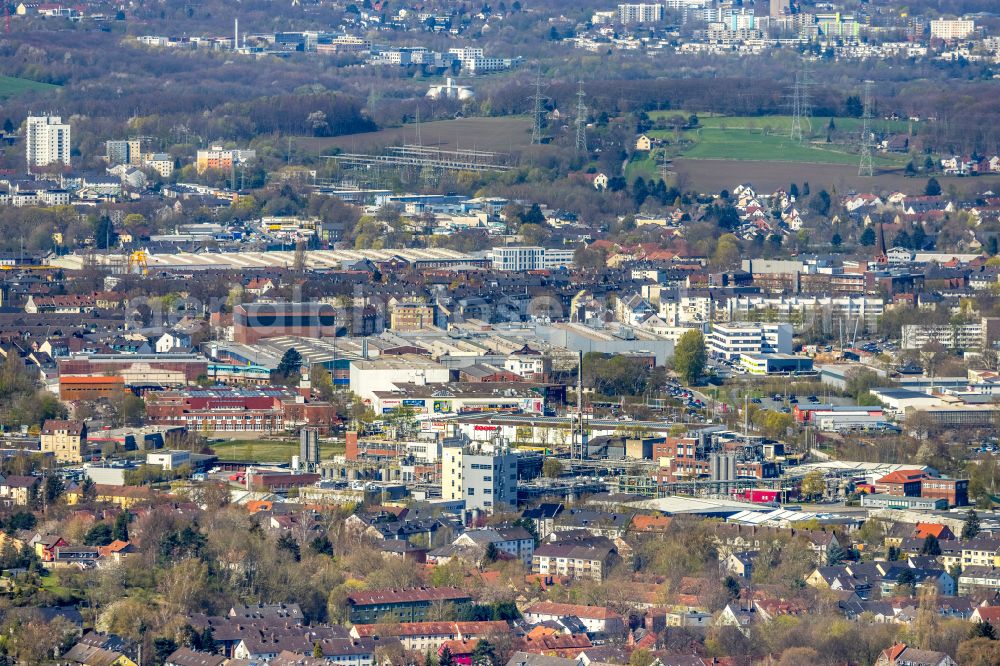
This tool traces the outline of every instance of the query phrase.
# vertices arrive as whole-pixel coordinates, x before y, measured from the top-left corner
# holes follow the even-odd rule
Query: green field
[[[299,455],[299,445],[296,441],[260,440],[233,440],[220,443],[216,442],[210,443],[210,447],[221,460],[247,460],[255,462],[276,462],[289,463],[293,455]],[[343,454],[345,450],[344,444],[340,442],[321,441],[320,448],[321,459],[327,459],[335,455]]]
[[[683,156],[694,159],[720,159],[800,162],[830,164],[857,164],[858,155],[847,151],[835,144],[801,142],[792,141],[786,134],[766,134],[761,131],[707,128],[697,131],[697,139],[692,147],[682,152]],[[907,157],[887,157],[883,155],[874,155],[874,164],[889,166],[905,165]]]
[[[5,99],[30,92],[42,92],[54,90],[59,86],[14,77],[0,76],[0,99]]]
[[[651,158],[635,159],[627,164],[625,170],[625,179],[630,183],[636,178],[640,176],[647,180],[651,179],[655,180],[659,179],[659,171],[658,166],[655,160]]]
[[[759,130],[765,128],[772,132],[787,134],[791,129],[792,116],[784,115],[754,116],[730,116],[698,112],[693,113],[698,116],[700,128],[752,129]],[[871,124],[876,131],[888,131],[904,133],[910,131],[918,131],[922,123],[903,120],[894,120],[872,119]],[[815,138],[825,138],[830,117],[826,116],[814,116],[803,126],[804,134],[810,134]],[[860,118],[840,117],[833,117],[836,132],[849,133],[859,131],[862,122]],[[677,115],[688,117],[692,112],[684,111],[658,111],[647,113],[651,120],[655,121],[661,118],[667,118]]]
[[[863,121],[856,118],[833,118],[834,130],[828,130],[829,118],[815,117],[803,126],[804,141],[791,141],[789,134],[793,120],[791,116],[777,116],[741,117],[698,114],[699,123],[697,128],[683,131],[680,137],[672,130],[651,130],[647,135],[664,140],[668,154],[672,157],[692,159],[805,163],[822,164],[856,164],[859,156],[848,147],[855,143]],[[880,132],[888,131],[904,133],[914,131],[918,124],[905,121],[876,120],[872,121],[873,127]],[[910,158],[906,155],[888,155],[875,153],[874,165],[878,167],[903,167]],[[652,119],[677,115],[690,116],[686,110],[650,113]],[[635,175],[639,175],[646,171],[641,160],[636,160]]]

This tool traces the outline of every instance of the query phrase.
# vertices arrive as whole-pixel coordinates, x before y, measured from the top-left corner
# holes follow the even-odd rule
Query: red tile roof
[[[347,599],[349,604],[359,606],[392,603],[407,603],[457,600],[470,598],[469,594],[456,587],[438,587],[426,588],[422,587],[409,589],[391,589],[360,591],[349,595]]]
[[[525,613],[544,615],[551,615],[563,617],[568,616],[574,616],[584,619],[604,620],[622,618],[619,614],[605,607],[569,604],[543,601],[535,603],[525,609]]]

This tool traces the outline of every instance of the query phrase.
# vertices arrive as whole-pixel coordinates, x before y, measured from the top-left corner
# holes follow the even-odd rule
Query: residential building
[[[625,26],[640,24],[660,23],[664,18],[664,4],[618,4],[618,22]]]
[[[434,327],[435,323],[435,308],[433,304],[414,301],[403,301],[392,304],[390,312],[390,327],[393,332],[412,332]]]
[[[168,153],[150,153],[143,156],[142,161],[142,166],[156,172],[163,178],[169,178],[172,174],[174,170],[175,162],[172,156]]]
[[[226,172],[230,171],[236,165],[242,164],[255,159],[256,155],[255,149],[225,149],[220,146],[212,146],[209,150],[197,150],[196,161],[196,169],[199,174],[203,173],[207,170],[216,170]]]
[[[447,500],[464,500],[467,509],[480,509],[488,512],[513,510],[517,503],[517,455],[504,444],[488,442],[476,442],[458,446],[444,446],[442,453],[442,470],[441,475],[442,497]]]
[[[730,360],[738,359],[741,354],[792,354],[793,330],[791,325],[787,324],[758,323],[756,324],[714,324],[707,338],[707,348],[710,354]]]
[[[411,623],[426,621],[435,607],[453,608],[471,603],[471,595],[455,587],[440,587],[438,588],[420,588],[393,590],[368,590],[352,593],[347,598],[350,622],[357,624],[369,624],[391,622]]]
[[[961,324],[910,324],[902,326],[901,341],[901,348],[905,350],[919,350],[932,340],[939,342],[946,347],[957,350],[979,350],[992,347],[1000,338],[1000,318],[988,318],[984,318]]]
[[[41,477],[31,476],[20,476],[12,475],[0,481],[0,501],[19,506],[27,506],[34,497],[41,482]]]
[[[468,530],[454,540],[453,544],[459,546],[466,546],[485,552],[491,543],[501,556],[505,555],[521,561],[525,566],[530,567],[535,544],[534,539],[523,527],[507,527],[503,528],[488,528],[473,530]]]
[[[26,131],[25,154],[28,167],[43,167],[58,162],[68,167],[71,163],[71,129],[69,124],[63,122],[59,116],[29,116],[26,121]]]
[[[556,542],[541,545],[535,550],[532,560],[532,574],[557,575],[594,580],[600,582],[616,555],[613,545],[591,545],[568,542]]]
[[[106,143],[106,153],[105,157],[109,166],[124,165],[130,165],[137,166],[142,163],[141,142],[137,139],[131,139],[127,140],[108,140]]]
[[[580,619],[585,627],[588,633],[615,633],[623,631],[626,627],[623,617],[618,613],[604,606],[591,606],[541,601],[533,604],[524,610],[524,616],[527,621],[534,623],[557,621],[564,617],[572,616]]]
[[[83,421],[49,419],[44,422],[41,430],[40,449],[43,453],[51,453],[57,461],[75,463],[82,462],[87,440],[87,428]]]
[[[446,641],[478,639],[497,632],[502,633],[510,631],[510,626],[506,621],[446,622],[407,622],[395,624],[355,624],[350,631],[350,635],[355,638],[373,637],[398,639],[405,649],[423,654],[428,650],[438,650]]]
[[[517,272],[522,272],[536,270],[552,270],[571,267],[573,263],[574,250],[559,248],[547,248],[536,246],[505,246],[494,248],[491,252],[492,263],[494,270]]]
[[[969,38],[975,31],[975,21],[972,19],[936,19],[930,21],[930,33],[932,39],[940,39],[946,41],[951,41]]]
[[[957,662],[945,653],[936,651],[916,649],[901,643],[882,651],[876,661],[874,666],[958,666]]]

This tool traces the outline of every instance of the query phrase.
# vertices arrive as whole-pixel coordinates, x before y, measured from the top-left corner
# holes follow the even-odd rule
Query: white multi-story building
[[[531,270],[549,270],[572,266],[574,251],[569,249],[555,248],[547,248],[536,246],[506,246],[494,248],[491,253],[493,266],[496,270],[521,272]]]
[[[971,19],[938,19],[930,21],[930,27],[931,37],[947,41],[966,39],[975,32],[975,22]]]
[[[447,500],[464,500],[468,509],[479,509],[491,512],[512,510],[517,505],[517,456],[506,445],[489,442],[484,442],[455,446],[444,446],[442,453],[442,497]]]
[[[855,320],[860,319],[868,330],[875,330],[884,311],[884,301],[881,297],[858,296],[833,297],[827,296],[786,296],[736,295],[726,300],[724,316],[718,317],[733,322],[751,321],[756,320],[786,322],[798,327],[808,327],[816,322],[846,320],[845,325],[853,330]]]
[[[623,25],[648,24],[657,23],[663,21],[665,9],[663,4],[618,4],[618,21]]]
[[[707,351],[714,356],[732,360],[740,358],[740,354],[791,354],[793,343],[793,330],[791,324],[779,323],[757,323],[755,324],[714,324],[707,338]]]
[[[933,340],[953,350],[980,350],[991,346],[1000,336],[1000,319],[992,318],[983,318],[971,322],[959,324],[923,324],[903,325],[901,331],[901,348],[905,350],[921,349]]]
[[[486,57],[482,48],[470,47],[451,48],[447,53],[460,62],[463,72],[471,74],[506,70],[518,65],[520,58],[508,58]]]
[[[29,116],[26,121],[26,159],[28,167],[41,167],[56,163],[61,163],[68,166],[71,162],[71,132],[70,125],[62,122],[59,116]]]

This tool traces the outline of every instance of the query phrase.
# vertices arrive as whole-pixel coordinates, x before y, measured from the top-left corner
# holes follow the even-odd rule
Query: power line
[[[791,97],[792,117],[790,128],[790,139],[801,143],[804,137],[802,125],[806,125],[811,133],[811,108],[810,87],[811,83],[807,61],[803,60],[795,75]]]
[[[542,90],[540,66],[536,74],[535,94],[529,98],[533,103],[533,123],[531,145],[540,145],[542,142],[542,127],[544,119],[544,103],[550,99],[542,94]]]
[[[575,141],[575,148],[577,153],[587,153],[586,124],[587,107],[584,102],[585,94],[582,81],[580,80],[577,95],[578,100],[576,112],[575,125],[576,132]]]
[[[870,121],[873,117],[872,107],[871,90],[873,83],[871,80],[866,80],[864,84],[862,126],[860,137],[860,154],[858,175],[864,177],[873,177],[873,133],[870,125]]]

